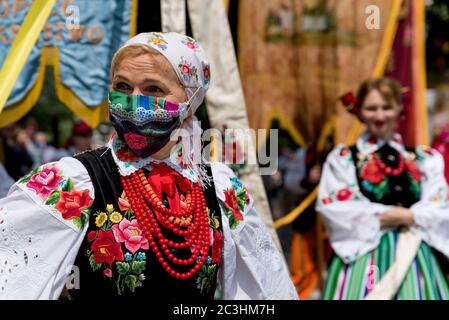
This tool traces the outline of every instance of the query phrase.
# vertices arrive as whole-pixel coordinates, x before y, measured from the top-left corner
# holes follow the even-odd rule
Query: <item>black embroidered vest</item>
[[[420,188],[419,183],[406,166],[404,171],[399,176],[385,175],[379,171],[375,166],[373,160],[360,160],[358,156],[359,153],[356,144],[350,147],[355,166],[357,170],[357,178],[360,189],[363,195],[367,197],[370,201],[380,203],[387,205],[399,206],[409,208],[420,199]],[[389,167],[394,168],[398,167],[399,157],[399,152],[387,144],[386,144],[376,151],[377,156]],[[366,165],[374,166],[371,170],[366,170]],[[376,181],[375,174],[380,178]],[[412,149],[407,151],[414,152]]]
[[[214,184],[203,190],[209,214],[211,237],[214,241],[209,250],[209,255],[199,273],[186,280],[182,280],[171,277],[159,263],[144,237],[132,237],[139,234],[139,228],[135,217],[123,193],[119,172],[112,158],[111,149],[101,148],[75,156],[86,168],[91,178],[95,191],[95,197],[89,220],[89,227],[75,262],[80,272],[80,284],[79,289],[70,289],[71,298],[78,299],[128,298],[133,299],[139,298],[169,301],[184,300],[204,301],[213,299],[216,287],[218,270],[221,262],[221,253],[223,246],[223,240],[221,224],[221,212],[216,196]],[[181,258],[189,257],[191,248],[179,249],[176,255]],[[211,177],[211,168],[207,166],[208,173]],[[167,236],[169,240],[176,240],[171,237]]]

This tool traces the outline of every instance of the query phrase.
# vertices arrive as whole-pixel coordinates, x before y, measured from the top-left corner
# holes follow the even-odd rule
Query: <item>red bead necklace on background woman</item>
[[[201,186],[197,183],[189,183],[186,191],[185,202],[180,204],[180,210],[173,210],[168,208],[163,204],[162,200],[153,189],[144,172],[141,168],[140,170],[130,175],[121,177],[122,184],[136,218],[158,261],[171,276],[180,279],[188,279],[197,273],[205,262],[208,254],[210,242],[208,217],[205,199]],[[175,256],[171,249],[182,249],[185,248],[192,248],[190,258],[182,259]],[[179,242],[173,241],[166,238],[162,232],[161,227],[175,235],[184,239]],[[189,266],[188,271],[182,272],[176,271],[173,265],[184,266]]]
[[[378,167],[387,175],[389,175],[398,176],[402,174],[405,168],[405,163],[403,158],[401,154],[399,152],[398,154],[399,160],[398,158],[398,163],[397,168],[393,168],[384,163],[376,153],[375,154],[374,152],[373,157]]]

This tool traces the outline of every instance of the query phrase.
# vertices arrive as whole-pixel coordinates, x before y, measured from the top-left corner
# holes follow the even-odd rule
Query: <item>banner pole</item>
[[[0,71],[0,94],[0,114],[3,109],[19,75],[23,67],[47,20],[56,1],[57,0],[36,0],[32,5],[29,12],[26,17],[14,42],[8,54]]]

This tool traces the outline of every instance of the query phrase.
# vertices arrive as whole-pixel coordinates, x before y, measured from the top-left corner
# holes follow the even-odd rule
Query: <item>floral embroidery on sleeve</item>
[[[354,200],[359,200],[361,199],[361,195],[357,184],[353,184],[349,186],[338,190],[333,191],[321,198],[317,203],[317,207],[330,204],[336,202],[340,202]]]
[[[336,149],[335,152],[337,152],[338,156],[344,159],[344,164],[347,165],[352,165],[353,163],[353,159],[351,150],[345,145],[341,144],[334,149]]]
[[[18,181],[19,184],[25,185],[27,189],[34,193],[42,199],[45,205],[53,209],[52,211],[60,215],[65,220],[70,220],[78,229],[83,229],[88,220],[90,208],[93,201],[88,190],[75,190],[72,178],[64,176],[62,172],[56,165],[51,166],[42,166],[33,170],[27,175]]]
[[[247,190],[242,184],[236,176],[235,176],[230,179],[231,183],[231,187],[224,191],[225,197],[225,201],[220,201],[225,213],[229,220],[229,224],[231,229],[235,229],[239,225],[240,221],[244,220],[243,214],[245,211],[246,206],[250,203],[250,199],[249,194]]]
[[[124,192],[118,200],[118,204],[120,212],[115,210],[114,206],[111,203],[106,206],[105,211],[98,211],[94,214],[95,220],[95,226],[100,229],[90,231],[87,236],[90,247],[86,253],[93,271],[102,269],[103,276],[110,279],[115,282],[118,294],[121,295],[127,287],[133,293],[136,287],[140,287],[145,279],[144,273],[146,266],[146,255],[144,251],[149,249],[149,245],[148,241],[143,234],[131,209],[130,205]]]

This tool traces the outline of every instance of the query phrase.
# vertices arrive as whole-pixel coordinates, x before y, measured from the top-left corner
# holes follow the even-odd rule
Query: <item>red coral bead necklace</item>
[[[170,276],[180,279],[188,279],[197,273],[204,264],[208,254],[210,242],[209,229],[209,220],[204,195],[201,187],[198,183],[192,184],[190,190],[186,192],[185,202],[180,211],[176,212],[166,207],[152,189],[142,169],[130,175],[121,177],[122,184],[132,209],[136,216],[139,225],[158,261]],[[172,249],[183,249],[191,247],[191,256],[185,259],[176,257]],[[167,239],[162,231],[161,227],[174,234],[184,238],[179,242]],[[171,265],[190,266],[189,271],[181,272],[176,271]]]
[[[374,152],[373,157],[378,167],[387,175],[389,175],[398,176],[402,174],[405,168],[405,163],[403,158],[401,154],[399,152],[398,156],[399,158],[397,168],[393,168],[384,163],[376,153],[375,154]]]

